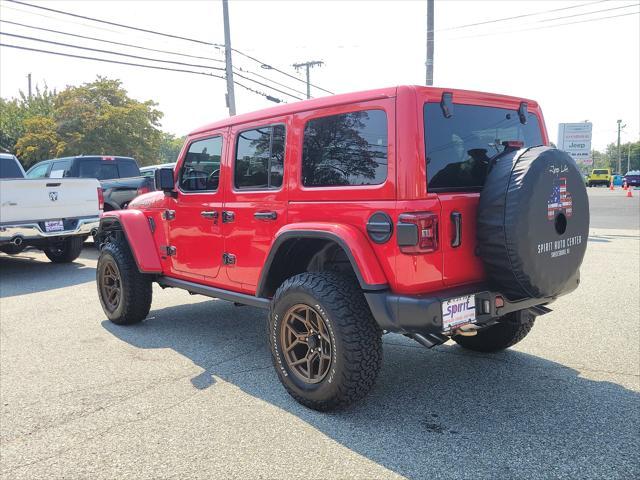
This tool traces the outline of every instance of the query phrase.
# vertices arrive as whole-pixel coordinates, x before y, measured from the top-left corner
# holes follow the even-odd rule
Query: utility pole
[[[622,120],[618,119],[617,122],[618,133],[617,134],[617,172],[615,173],[621,173],[621,151],[620,146],[621,134],[621,130],[626,127],[626,123],[625,125],[621,125]]]
[[[427,28],[426,63],[426,86],[433,86],[434,49],[434,0],[427,0]]]
[[[234,116],[236,113],[235,98],[232,65],[232,54],[229,23],[228,0],[222,0],[223,8],[224,25],[225,47],[226,80],[227,88],[226,101],[229,111],[229,116]]]
[[[325,63],[321,61],[309,61],[307,62],[299,63],[291,65],[298,71],[301,68],[306,68],[306,75],[307,95],[307,99],[311,99],[310,88],[310,68],[317,66],[321,66]]]
[[[32,75],[30,72],[27,76],[28,82],[28,98],[31,99],[32,95],[32,84],[31,79]]]

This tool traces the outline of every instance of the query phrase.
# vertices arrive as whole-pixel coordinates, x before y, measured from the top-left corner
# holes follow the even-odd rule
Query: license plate
[[[442,303],[442,325],[443,331],[448,331],[471,323],[475,323],[476,319],[475,295],[468,295],[447,300]]]
[[[45,221],[45,232],[63,231],[64,229],[63,221],[61,220],[54,220],[50,221]]]

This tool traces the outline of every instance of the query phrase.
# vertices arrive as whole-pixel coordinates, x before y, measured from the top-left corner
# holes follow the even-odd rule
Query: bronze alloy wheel
[[[114,312],[118,307],[121,301],[122,293],[122,287],[119,269],[113,260],[106,260],[102,267],[100,287],[102,298],[106,307],[110,312]]]
[[[302,304],[297,304],[290,308],[286,313],[281,324],[281,335],[284,357],[288,367],[294,374],[306,383],[313,384],[321,382],[330,370],[332,359],[332,343],[328,328],[322,316],[312,307]]]

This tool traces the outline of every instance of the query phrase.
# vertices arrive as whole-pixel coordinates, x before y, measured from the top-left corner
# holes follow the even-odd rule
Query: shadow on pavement
[[[376,387],[364,401],[340,413],[320,413],[307,409],[296,403],[281,386],[271,365],[264,324],[265,312],[248,307],[236,307],[223,301],[207,301],[152,311],[148,320],[136,326],[121,327],[104,320],[103,327],[118,338],[138,348],[147,349],[171,348],[205,370],[190,381],[196,389],[215,388],[215,376],[235,385],[247,393],[293,414],[349,449],[399,474],[414,478],[551,478],[637,478],[640,422],[638,409],[640,395],[616,384],[581,378],[576,370],[535,356],[515,351],[491,355],[469,353],[456,346],[444,345],[430,351],[398,335],[385,336],[384,364]]]
[[[5,298],[56,289],[80,284],[95,281],[95,268],[84,265],[80,260],[97,260],[97,251],[92,247],[85,247],[78,260],[74,262],[65,264],[56,264],[49,261],[39,250],[29,249],[19,254],[12,256],[0,253],[0,298]]]

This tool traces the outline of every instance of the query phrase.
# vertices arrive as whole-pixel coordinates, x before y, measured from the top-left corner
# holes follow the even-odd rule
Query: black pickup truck
[[[40,162],[31,167],[27,172],[27,178],[95,178],[99,180],[103,191],[104,199],[104,211],[117,210],[126,208],[130,201],[139,195],[154,190],[153,179],[141,176],[139,167],[134,159],[129,157],[96,155],[76,156],[51,159]]]

